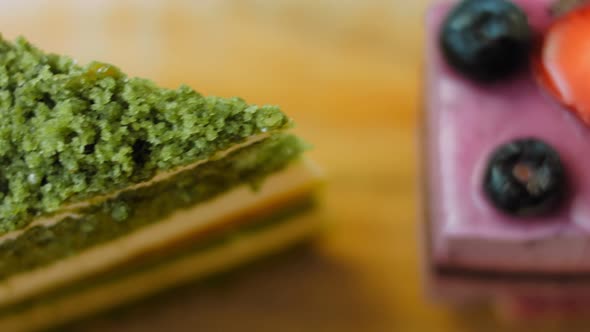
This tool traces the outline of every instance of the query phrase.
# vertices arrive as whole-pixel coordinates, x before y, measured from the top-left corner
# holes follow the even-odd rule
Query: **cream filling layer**
[[[305,239],[319,230],[319,223],[313,215],[303,215],[292,220],[246,236],[242,236],[229,244],[193,254],[181,259],[170,262],[156,268],[134,274],[69,295],[41,306],[34,306],[22,312],[0,318],[0,331],[30,331],[43,329],[83,317],[103,310],[134,301],[186,282],[229,270],[235,267],[253,260],[261,256],[274,253],[289,247]]]
[[[13,239],[18,237],[32,227],[39,226],[49,227],[68,217],[77,218],[76,210],[99,204],[116,197],[120,194],[127,191],[131,191],[151,186],[159,182],[165,181],[185,171],[195,169],[199,166],[209,162],[221,159],[234,152],[270,137],[271,133],[266,133],[251,137],[239,144],[237,144],[226,150],[222,151],[207,159],[201,160],[191,164],[168,171],[158,173],[150,180],[139,183],[133,185],[106,195],[97,196],[87,200],[67,205],[58,210],[56,214],[49,216],[40,217],[34,220],[25,227],[21,229],[16,230],[0,235],[0,243]]]
[[[78,280],[115,268],[132,260],[147,255],[178,241],[202,235],[211,229],[239,219],[244,216],[267,213],[281,208],[292,198],[305,195],[310,192],[320,183],[321,173],[315,165],[306,160],[302,160],[277,173],[270,175],[260,189],[254,193],[248,185],[241,185],[216,198],[188,209],[178,211],[157,223],[145,227],[126,236],[95,247],[47,266],[11,277],[0,283],[0,306],[9,305]]]

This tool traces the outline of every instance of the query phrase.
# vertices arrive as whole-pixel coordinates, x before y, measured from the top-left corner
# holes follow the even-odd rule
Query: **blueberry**
[[[518,216],[537,216],[549,213],[556,209],[561,201],[566,190],[566,175],[558,153],[549,145],[537,139],[531,138],[525,138],[512,141],[497,148],[493,153],[488,163],[483,185],[485,194],[494,206],[505,213]]]
[[[532,34],[526,15],[519,7],[506,0],[464,0],[457,5],[446,18],[440,33],[440,47],[447,62],[460,73],[476,81],[489,82],[505,79],[526,65],[532,44]]]

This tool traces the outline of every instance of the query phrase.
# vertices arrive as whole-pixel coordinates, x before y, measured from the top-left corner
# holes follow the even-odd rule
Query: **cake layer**
[[[172,245],[177,242],[213,230],[226,224],[241,220],[248,215],[269,213],[288,204],[290,200],[306,195],[318,185],[320,177],[317,171],[308,161],[294,163],[283,170],[269,175],[259,189],[254,191],[247,185],[238,186],[201,204],[195,204],[162,216],[154,223],[148,224],[122,237],[118,237],[78,252],[74,251],[57,261],[31,270],[27,269],[18,270],[18,273],[8,274],[8,278],[0,282],[0,306],[30,298],[49,290],[121,265],[139,257],[152,254],[164,247]],[[77,232],[72,239],[66,233],[56,245],[60,245],[64,242],[69,245],[86,238],[79,238]],[[22,256],[25,260],[36,256],[28,253]],[[6,261],[18,264],[22,264],[16,259]],[[141,213],[142,218],[152,215]],[[171,193],[162,193],[163,197]],[[48,249],[48,256],[53,252]],[[39,256],[44,252],[39,251]]]
[[[510,80],[491,85],[478,85],[462,77],[446,64],[439,49],[438,34],[443,19],[453,3],[435,4],[428,13],[426,60],[427,87],[426,102],[428,179],[429,183],[429,218],[431,233],[431,253],[434,264],[444,267],[497,271],[564,273],[590,272],[590,178],[587,174],[590,157],[587,151],[590,140],[590,130],[566,110],[562,109],[539,88],[530,72],[526,72]],[[494,208],[484,196],[482,182],[487,161],[497,147],[515,138],[534,137],[553,145],[559,153],[568,176],[570,192],[562,209],[553,215],[535,218],[521,218],[508,216]],[[522,0],[516,1],[527,13],[534,29],[539,33],[548,23],[548,1]]]
[[[212,275],[231,271],[235,267],[245,265],[257,258],[281,251],[313,236],[322,228],[316,217],[307,211],[311,206],[308,199],[289,206],[262,219],[255,217],[244,225],[224,230],[218,235],[212,234],[205,239],[193,241],[189,246],[165,255],[154,262],[149,262],[122,269],[116,272],[80,282],[38,298],[6,308],[0,309],[0,330],[18,332],[30,331],[62,324],[146,297],[166,289],[204,278]]]
[[[92,63],[84,67],[67,57],[44,53],[21,38],[12,43],[0,38],[0,116],[4,119],[0,123],[0,233],[24,227],[35,217],[61,209],[64,204],[72,204],[116,191],[153,178],[157,174],[208,159],[216,154],[257,135],[279,131],[290,127],[290,121],[278,107],[250,105],[238,98],[205,97],[186,86],[173,90],[158,87],[148,80],[128,77],[110,64]]]

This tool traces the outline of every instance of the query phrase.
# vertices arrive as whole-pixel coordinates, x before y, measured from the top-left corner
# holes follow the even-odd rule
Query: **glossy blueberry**
[[[463,0],[449,14],[443,24],[440,35],[440,45],[443,54],[449,65],[464,75],[474,80],[482,82],[489,82],[503,79],[524,68],[528,60],[532,42],[532,33],[525,13],[517,6],[507,0]]]
[[[489,159],[483,185],[485,194],[494,206],[505,213],[518,216],[531,216],[547,214],[557,208],[563,197],[566,190],[566,178],[565,171],[558,154],[551,146],[537,139],[531,138],[525,138],[512,141],[497,148]]]

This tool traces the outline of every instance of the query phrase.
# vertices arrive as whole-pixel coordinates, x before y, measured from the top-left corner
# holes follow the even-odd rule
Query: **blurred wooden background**
[[[145,76],[171,88],[185,82],[202,93],[224,96],[239,95],[254,103],[280,104],[298,123],[297,132],[315,145],[313,156],[328,172],[329,180],[322,209],[317,215],[333,224],[330,233],[312,249],[289,256],[288,260],[261,266],[236,276],[221,287],[191,290],[164,300],[158,305],[136,308],[120,316],[102,319],[83,329],[89,331],[236,331],[244,332],[309,331],[474,331],[497,330],[488,318],[459,314],[432,304],[424,297],[420,281],[415,202],[415,130],[419,93],[422,32],[421,25],[427,0],[160,0],[1,0],[0,5],[0,30],[7,39],[22,34],[46,50],[69,54],[83,63],[93,59],[115,63],[132,75]]]

